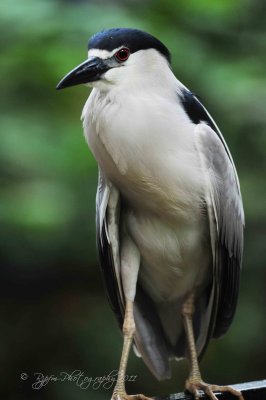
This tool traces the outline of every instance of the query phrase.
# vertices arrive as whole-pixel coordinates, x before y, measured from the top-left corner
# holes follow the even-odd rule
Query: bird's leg
[[[214,393],[215,391],[220,392],[229,392],[235,396],[240,400],[244,400],[242,393],[229,386],[223,386],[208,384],[202,380],[198,362],[194,335],[193,328],[192,318],[195,310],[194,303],[195,297],[193,292],[187,298],[183,304],[182,310],[182,314],[183,318],[187,341],[188,351],[188,356],[190,364],[190,373],[185,385],[186,390],[187,390],[193,394],[195,399],[198,400],[200,399],[199,391],[201,390],[205,392],[208,397],[212,400],[219,400]]]
[[[184,303],[182,309],[182,313],[187,341],[189,356],[190,366],[190,370],[189,381],[201,381],[201,376],[199,368],[195,343],[193,328],[192,319],[194,312],[194,294],[190,294]]]
[[[116,385],[113,393],[112,400],[151,400],[141,394],[133,395],[132,396],[127,394],[125,388],[125,377],[129,354],[135,331],[135,324],[133,311],[136,292],[136,288],[140,263],[140,254],[138,248],[124,229],[122,237],[123,239],[121,245],[121,273],[124,293],[126,301],[125,313],[123,327],[123,335],[124,339],[122,352]]]
[[[124,339],[122,352],[118,374],[116,386],[115,386],[112,398],[112,400],[151,400],[145,396],[141,394],[133,395],[127,395],[125,388],[125,377],[129,354],[133,338],[135,331],[135,325],[133,313],[133,301],[126,301],[126,306],[124,322],[123,327],[123,333]]]
[[[123,333],[124,339],[122,352],[117,380],[117,382],[114,391],[114,398],[120,398],[118,396],[122,394],[126,394],[125,387],[125,377],[127,364],[130,350],[135,330],[135,326],[133,314],[133,302],[127,300],[126,305],[124,322],[123,327]]]

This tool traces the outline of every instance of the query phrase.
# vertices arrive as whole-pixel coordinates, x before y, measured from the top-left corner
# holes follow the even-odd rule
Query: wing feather
[[[96,232],[98,256],[108,298],[110,305],[118,321],[119,327],[122,328],[124,317],[124,302],[121,282],[119,248],[119,229],[120,207],[120,197],[118,191],[108,182],[104,178],[100,170],[96,198]]]
[[[213,255],[214,261],[214,272],[215,298],[213,304],[212,319],[212,323],[209,329],[213,337],[218,337],[226,332],[232,321],[235,311],[237,302],[243,247],[243,236],[244,216],[241,195],[239,188],[238,179],[231,159],[228,155],[220,139],[214,131],[204,123],[197,125],[195,137],[198,144],[198,149],[203,160],[205,173],[208,180],[206,197],[209,204],[213,211],[214,219],[209,217],[211,236],[215,251]],[[213,223],[215,227],[213,235]]]
[[[236,307],[238,295],[241,263],[242,263],[244,215],[240,187],[235,166],[226,142],[211,116],[196,96],[183,86],[179,99],[191,121],[196,125],[196,140],[200,158],[205,170],[207,185],[209,189],[205,196],[209,218],[211,243],[213,254],[213,286],[210,297],[211,307],[211,315],[208,322],[209,327],[205,347],[211,337],[218,337],[226,332],[232,321]]]

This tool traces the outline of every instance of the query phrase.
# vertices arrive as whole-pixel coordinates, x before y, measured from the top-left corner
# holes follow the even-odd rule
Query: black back
[[[166,46],[160,41],[151,35],[143,31],[135,29],[123,28],[111,28],[113,29],[104,30],[93,35],[90,39],[88,45],[88,49],[100,49],[104,50],[111,51],[116,48],[123,46],[129,48],[130,52],[133,53],[142,50],[153,48],[160,52],[167,60],[170,64],[170,53]]]
[[[223,137],[217,126],[205,108],[202,104],[194,94],[185,88],[182,90],[182,94],[179,98],[188,116],[193,123],[198,124],[204,122],[212,128],[214,132],[218,135],[232,164],[233,164],[231,155],[228,150]]]
[[[193,123],[198,124],[203,121],[206,122],[217,134],[217,128],[206,111],[205,109],[193,93],[187,90],[183,89],[182,92],[182,96],[180,96],[180,99],[185,110],[187,114]]]

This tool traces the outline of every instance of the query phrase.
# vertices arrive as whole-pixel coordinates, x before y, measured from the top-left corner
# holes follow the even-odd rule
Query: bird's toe
[[[188,379],[186,382],[186,390],[187,390],[194,395],[195,400],[199,400],[200,398],[200,391],[202,391],[208,396],[210,400],[218,400],[217,395],[216,397],[215,392],[229,392],[239,400],[244,400],[244,398],[241,392],[229,386],[222,386],[210,384],[206,383],[201,380],[196,380]]]

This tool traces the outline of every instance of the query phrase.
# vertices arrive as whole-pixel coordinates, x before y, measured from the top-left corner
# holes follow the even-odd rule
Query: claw
[[[199,390],[202,390],[210,399],[211,400],[218,400],[218,399],[214,392],[228,392],[235,396],[238,400],[244,400],[244,398],[241,392],[229,386],[223,386],[208,384],[200,380],[199,381],[191,380],[188,379],[186,382],[186,390],[187,390],[194,395],[195,400],[200,400],[200,395]]]

